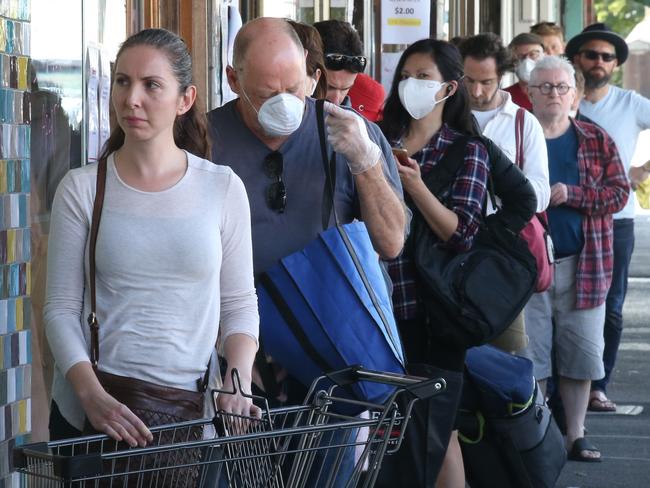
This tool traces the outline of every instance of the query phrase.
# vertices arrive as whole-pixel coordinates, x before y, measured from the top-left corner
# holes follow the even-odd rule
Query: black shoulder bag
[[[419,281],[418,291],[422,300],[433,335],[466,347],[483,344],[497,337],[511,324],[524,307],[535,289],[537,277],[536,263],[525,242],[518,234],[534,213],[536,202],[533,188],[519,169],[488,139],[477,137],[486,147],[490,156],[490,177],[488,183],[488,193],[496,209],[495,193],[501,200],[501,206],[495,214],[485,217],[469,251],[459,253],[442,245],[418,211],[414,211],[411,240]],[[464,162],[467,143],[472,139],[468,136],[457,139],[448,149],[445,157],[422,178],[428,189],[439,198],[451,185]]]

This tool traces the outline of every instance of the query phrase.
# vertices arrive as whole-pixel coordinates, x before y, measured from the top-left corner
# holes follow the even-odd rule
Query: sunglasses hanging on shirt
[[[282,178],[283,168],[283,155],[278,151],[273,151],[265,157],[263,168],[267,177],[275,179],[275,181],[269,184],[266,190],[266,200],[269,208],[279,213],[283,213],[286,207],[287,195],[285,185]]]

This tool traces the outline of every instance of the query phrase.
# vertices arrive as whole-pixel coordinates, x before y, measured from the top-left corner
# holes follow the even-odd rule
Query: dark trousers
[[[60,440],[79,437],[82,436],[82,432],[70,424],[62,415],[55,401],[51,401],[51,409],[49,422],[48,426],[51,440]]]
[[[613,260],[614,265],[611,285],[606,300],[606,312],[604,328],[604,346],[603,359],[605,374],[604,378],[592,382],[592,390],[599,390],[605,392],[612,372],[614,368],[623,328],[623,307],[627,290],[629,266],[634,247],[634,219],[629,219],[614,219]]]
[[[397,321],[407,361],[407,372],[413,375],[431,378],[442,377],[447,381],[446,391],[430,399],[416,402],[413,408],[400,449],[393,455],[385,456],[376,484],[376,488],[390,488],[398,486],[409,486],[427,488],[434,487],[445,456],[451,433],[454,428],[462,390],[465,349],[454,344],[444,342],[437,338],[433,337],[429,326],[423,319]],[[402,395],[397,399],[400,410],[404,412],[409,399]]]

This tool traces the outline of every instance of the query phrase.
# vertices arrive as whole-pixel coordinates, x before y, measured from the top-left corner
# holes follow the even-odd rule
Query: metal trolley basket
[[[303,405],[270,409],[264,398],[250,397],[265,407],[261,418],[245,417],[219,412],[211,419],[193,421],[151,428],[155,440],[144,448],[134,448],[103,435],[25,445],[14,449],[14,464],[27,487],[241,487],[251,488],[312,487],[373,487],[384,454],[391,454],[399,448],[413,403],[417,400],[431,397],[445,390],[445,379],[429,379],[365,370],[359,367],[352,367],[315,379]],[[396,387],[392,395],[382,404],[367,403],[336,396],[340,389],[356,381],[370,381],[390,384]],[[399,412],[396,401],[398,395],[405,395],[405,412]],[[358,416],[335,413],[354,409],[367,412]],[[196,428],[202,431],[202,440],[195,440]],[[235,388],[239,388],[238,376],[233,372]],[[323,390],[323,384],[335,385]]]

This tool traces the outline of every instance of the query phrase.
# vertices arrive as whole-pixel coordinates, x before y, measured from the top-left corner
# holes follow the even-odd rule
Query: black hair
[[[350,56],[363,56],[363,46],[358,33],[350,23],[338,20],[327,20],[314,23],[314,26],[318,31],[322,39],[325,54],[342,54]]]
[[[410,45],[401,56],[396,68],[389,95],[384,108],[384,118],[379,124],[386,137],[390,140],[399,138],[405,133],[412,119],[400,101],[398,91],[398,86],[401,79],[401,73],[407,59],[414,54],[428,54],[435,63],[444,81],[458,81],[457,91],[445,102],[442,117],[443,122],[459,132],[471,135],[480,135],[471,112],[468,93],[464,84],[460,81],[463,75],[463,65],[461,56],[456,46],[448,42],[434,39],[422,39]]]
[[[482,61],[488,58],[494,58],[495,60],[497,74],[500,78],[504,73],[514,69],[515,61],[511,51],[504,46],[499,36],[493,33],[485,33],[468,37],[461,42],[459,47],[463,60],[468,56],[476,59]]]
[[[130,48],[138,46],[151,46],[165,53],[175,77],[179,84],[179,93],[184,93],[193,82],[191,57],[187,46],[183,39],[177,35],[165,29],[145,29],[128,37],[121,46],[116,56],[115,67],[123,52]],[[211,147],[206,116],[198,107],[197,100],[186,113],[176,118],[173,131],[175,144],[180,148],[206,159],[211,159]],[[101,152],[100,159],[104,159],[123,145],[125,136],[123,130],[116,124],[104,146]]]

